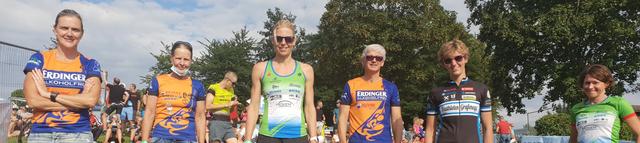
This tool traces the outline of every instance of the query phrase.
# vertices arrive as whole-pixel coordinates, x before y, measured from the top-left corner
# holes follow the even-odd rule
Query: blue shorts
[[[152,140],[148,143],[197,143],[197,141],[180,140],[166,139],[155,137],[153,137],[149,140]]]
[[[131,107],[124,107],[121,114],[120,113],[121,119],[121,120],[126,121],[130,121],[134,120],[133,112],[133,108]]]
[[[31,133],[28,138],[26,142],[33,143],[93,143],[93,136],[91,132],[68,133],[59,132],[54,132],[50,133]]]

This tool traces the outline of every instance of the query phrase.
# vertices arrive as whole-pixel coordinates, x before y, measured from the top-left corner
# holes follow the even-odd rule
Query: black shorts
[[[115,110],[118,115],[119,115],[123,112],[122,111],[124,104],[120,103],[113,103],[106,109],[105,113],[108,115],[109,115]]]
[[[309,143],[308,137],[306,136],[298,138],[278,138],[270,137],[262,135],[259,135],[257,138],[257,142],[260,143],[264,143],[262,142],[269,143]]]

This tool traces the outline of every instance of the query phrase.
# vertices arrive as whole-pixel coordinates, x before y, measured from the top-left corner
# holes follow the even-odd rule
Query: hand
[[[47,91],[47,89],[42,72],[40,69],[34,69],[30,72],[32,72],[32,77],[34,81],[36,88],[40,96],[47,98],[49,98],[51,93]]]
[[[230,106],[237,105],[240,103],[236,100],[232,101],[231,102],[230,104],[232,105]]]

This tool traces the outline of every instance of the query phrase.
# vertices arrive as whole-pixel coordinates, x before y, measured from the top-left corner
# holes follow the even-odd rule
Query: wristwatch
[[[50,94],[50,99],[52,102],[56,102],[56,98],[59,94],[60,93],[53,92],[51,93]]]
[[[316,143],[317,143],[321,142],[319,141],[318,136],[312,136],[314,137],[309,137],[309,142],[316,141]]]

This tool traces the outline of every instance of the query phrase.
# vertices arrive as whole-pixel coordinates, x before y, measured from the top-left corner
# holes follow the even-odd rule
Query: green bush
[[[536,129],[538,135],[543,136],[568,136],[571,134],[570,125],[571,127],[570,115],[566,113],[556,113],[554,114],[548,114],[537,120],[534,128]]]

